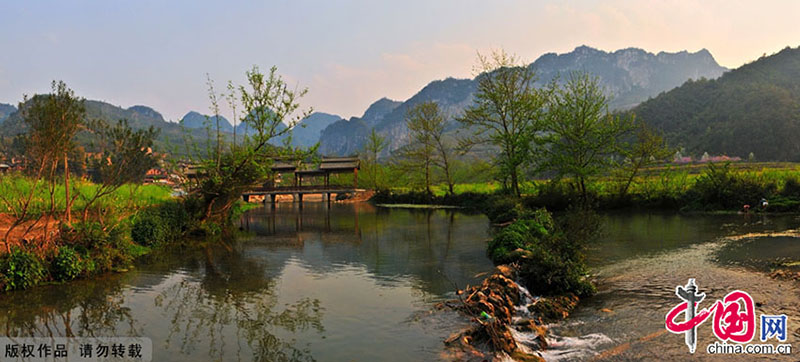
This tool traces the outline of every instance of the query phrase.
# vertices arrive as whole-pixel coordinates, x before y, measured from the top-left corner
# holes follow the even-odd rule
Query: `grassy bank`
[[[663,165],[642,170],[638,176],[632,179],[627,192],[621,192],[628,179],[607,175],[591,180],[587,185],[590,200],[597,209],[605,210],[630,208],[693,211],[740,211],[748,204],[752,212],[800,212],[800,164],[790,163],[750,163],[740,162],[728,164]],[[385,204],[425,204],[429,203],[470,208],[476,208],[476,200],[502,198],[502,186],[497,182],[457,184],[454,195],[448,195],[446,185],[438,185],[432,188],[433,194],[429,195],[406,188],[395,188],[378,194],[375,202]],[[575,204],[580,196],[568,178],[559,181],[541,180],[526,182],[521,185],[523,204],[530,208],[544,207],[554,211],[566,210],[569,206]],[[764,211],[760,207],[761,199],[766,199],[769,205]],[[478,209],[486,206],[477,203]]]
[[[161,203],[172,197],[172,189],[166,186],[153,184],[142,185],[134,184],[125,184],[113,192],[100,198],[93,204],[92,208],[104,209],[111,208],[125,210],[135,210]],[[30,212],[31,217],[35,217],[49,211],[51,199],[51,195],[46,182],[41,181],[35,182],[32,178],[16,174],[0,175],[0,191],[9,196],[27,195],[33,189],[33,196],[31,201]],[[73,206],[73,210],[82,210],[88,201],[96,192],[100,185],[84,180],[74,180],[71,197],[75,199]],[[66,194],[63,187],[58,187],[53,190],[52,197],[55,201],[55,211],[63,213],[65,206]],[[0,213],[6,213],[13,212],[6,203],[0,203]]]
[[[9,253],[5,247],[0,248],[0,291],[23,289],[42,283],[61,282],[112,271],[123,271],[129,268],[136,258],[148,253],[155,248],[180,239],[190,230],[197,228],[193,223],[194,217],[182,200],[174,198],[170,188],[158,185],[124,185],[113,192],[99,198],[87,209],[89,217],[75,217],[70,225],[63,220],[67,196],[62,187],[50,191],[44,182],[36,182],[30,178],[18,175],[7,175],[0,178],[0,188],[6,197],[32,194],[27,213],[22,216],[17,208],[19,203],[4,203],[0,211],[0,236],[4,236],[14,221],[21,221],[9,236]],[[72,192],[74,213],[81,214],[89,199],[100,186],[86,181],[77,181]]]

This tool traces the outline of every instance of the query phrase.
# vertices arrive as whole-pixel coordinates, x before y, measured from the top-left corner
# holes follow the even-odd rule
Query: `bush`
[[[131,236],[133,241],[140,245],[144,245],[151,246],[159,243],[164,239],[167,232],[164,225],[162,225],[161,218],[156,214],[147,213],[147,214],[140,216],[133,224],[131,228]]]
[[[535,208],[546,207],[550,210],[560,211],[566,209],[571,205],[576,203],[580,197],[576,190],[568,182],[562,181],[550,181],[539,186],[535,196],[525,198],[525,205],[530,208]],[[593,199],[596,195],[590,195]]]
[[[531,292],[540,295],[556,295],[572,293],[580,296],[591,295],[594,291],[594,287],[586,278],[586,269],[583,259],[583,246],[596,235],[599,224],[599,217],[589,211],[569,211],[557,226],[550,213],[543,209],[523,212],[518,220],[498,232],[489,245],[487,252],[489,256],[496,264],[507,263],[517,263],[519,267],[519,274],[523,282]]]
[[[524,218],[517,221],[499,231],[498,233],[489,243],[487,251],[489,257],[496,264],[500,264],[509,263],[514,261],[519,257],[514,252],[518,249],[531,250],[534,246],[543,242],[543,240],[551,235],[553,228],[553,223],[550,215],[545,209],[540,209],[532,213],[526,214]]]
[[[80,255],[74,248],[65,245],[58,248],[51,264],[51,275],[55,280],[64,281],[74,279],[82,274],[85,269],[85,264],[82,257]]]
[[[120,226],[104,230],[101,224],[94,222],[73,223],[73,227],[62,231],[62,237],[66,243],[72,245],[76,250],[85,254],[90,261],[86,266],[86,272],[97,272],[109,271],[116,267],[130,264],[136,255],[132,253],[132,244],[126,236],[125,230]]]
[[[788,177],[785,182],[783,187],[780,193],[780,195],[790,199],[800,200],[800,180],[796,177]],[[772,204],[772,202],[769,203]]]
[[[181,202],[175,201],[164,203],[160,205],[147,209],[139,213],[134,219],[131,229],[131,237],[134,242],[140,245],[147,246],[152,246],[170,242],[180,238],[188,228],[191,218]]]
[[[731,209],[740,209],[744,204],[757,205],[758,201],[775,193],[777,187],[774,182],[768,182],[758,177],[733,172],[728,162],[721,167],[710,162],[704,172],[686,194],[687,200],[683,203],[692,209],[708,210]]]
[[[24,289],[35,285],[42,281],[46,276],[46,270],[37,256],[30,252],[16,248],[11,253],[1,257],[0,262],[0,286],[5,290]]]
[[[501,224],[509,222],[518,219],[523,212],[523,208],[519,199],[511,196],[496,194],[486,201],[486,205],[484,208],[484,212],[492,223]]]

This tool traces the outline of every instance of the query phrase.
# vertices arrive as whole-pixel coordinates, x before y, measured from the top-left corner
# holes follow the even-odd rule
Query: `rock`
[[[510,266],[506,265],[500,265],[496,267],[497,272],[506,277],[507,278],[512,278],[516,275],[514,271]]]
[[[463,290],[459,290],[455,293],[461,297],[457,302],[452,304],[453,308],[460,310],[472,317],[474,322],[473,326],[447,338],[444,342],[454,352],[458,360],[472,360],[478,357],[483,358],[484,354],[478,350],[490,347],[491,351],[504,352],[517,361],[542,361],[541,357],[521,352],[511,332],[512,326],[519,331],[535,334],[539,348],[543,349],[547,347],[546,337],[547,329],[543,324],[543,320],[553,321],[565,318],[577,306],[578,296],[572,295],[542,298],[528,308],[535,317],[511,323],[520,300],[520,288],[514,280],[517,274],[516,265],[501,265],[478,286],[469,286]],[[442,306],[451,306],[444,302]]]
[[[524,362],[543,362],[545,361],[542,357],[535,355],[525,353],[521,351],[518,350],[513,353],[509,356],[515,361]]]
[[[577,305],[578,301],[578,297],[574,295],[569,295],[565,296],[542,298],[534,304],[529,306],[528,308],[530,312],[540,317],[544,321],[548,323],[566,318],[569,314]]]

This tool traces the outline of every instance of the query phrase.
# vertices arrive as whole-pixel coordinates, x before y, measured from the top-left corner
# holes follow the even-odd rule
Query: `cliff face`
[[[717,64],[712,55],[705,49],[692,53],[685,51],[674,53],[661,52],[654,54],[635,48],[622,49],[610,53],[584,46],[580,46],[572,52],[559,55],[553,53],[545,54],[530,65],[537,73],[540,84],[545,84],[560,74],[565,75],[572,71],[585,71],[598,77],[610,97],[610,109],[628,109],[660,93],[679,86],[689,79],[716,79],[728,69]]]

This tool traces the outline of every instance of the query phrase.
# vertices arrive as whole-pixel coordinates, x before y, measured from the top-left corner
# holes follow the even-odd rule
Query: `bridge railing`
[[[261,186],[257,187],[253,187],[250,192],[306,192],[312,191],[329,192],[353,190],[355,189],[353,185],[326,185],[306,185],[302,186],[285,186],[265,187]]]

